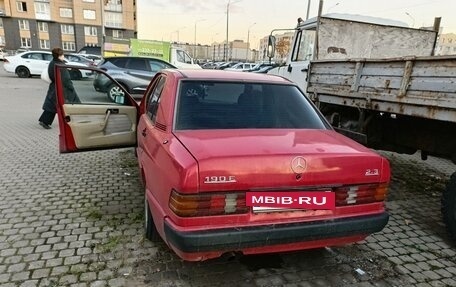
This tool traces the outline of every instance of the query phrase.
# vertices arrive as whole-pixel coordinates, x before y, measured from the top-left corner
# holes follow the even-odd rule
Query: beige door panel
[[[63,107],[64,115],[70,118],[68,125],[70,126],[75,142],[77,149],[122,145],[134,145],[136,142],[136,127],[137,111],[135,107],[128,106],[108,105],[79,105],[65,104]],[[116,112],[111,111],[116,110]]]

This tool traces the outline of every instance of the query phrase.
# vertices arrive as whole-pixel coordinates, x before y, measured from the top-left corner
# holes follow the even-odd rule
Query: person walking
[[[54,120],[55,116],[57,112],[56,105],[56,90],[54,68],[56,64],[65,65],[64,53],[62,49],[57,47],[52,50],[53,60],[49,63],[48,70],[49,77],[51,81],[47,92],[45,100],[42,107],[43,111],[39,119],[39,123],[43,128],[47,129],[51,129],[51,125]],[[61,69],[61,78],[63,89],[63,94],[65,99],[65,103],[81,103],[81,102],[75,90],[72,82],[71,77],[67,69]]]
[[[42,127],[46,129],[50,129],[51,125],[54,120],[57,110],[56,109],[56,93],[55,82],[54,67],[56,63],[60,64],[64,64],[64,54],[62,48],[53,48],[52,51],[53,60],[49,62],[48,71],[49,77],[51,81],[49,84],[48,90],[42,107],[43,111],[39,119],[39,123]]]

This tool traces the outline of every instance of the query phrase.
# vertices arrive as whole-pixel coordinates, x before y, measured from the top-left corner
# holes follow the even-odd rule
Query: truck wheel
[[[450,181],[447,186],[445,191],[443,192],[442,199],[442,209],[443,219],[445,223],[451,239],[456,243],[456,172],[451,175]]]
[[[144,221],[145,237],[151,241],[156,242],[160,241],[160,236],[157,231],[155,226],[146,196],[145,195],[144,204]]]
[[[19,78],[26,78],[30,77],[30,73],[29,69],[23,66],[21,66],[16,69],[16,74],[17,74]]]

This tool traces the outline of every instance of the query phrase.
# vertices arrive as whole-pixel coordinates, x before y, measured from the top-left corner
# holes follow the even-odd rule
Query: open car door
[[[61,153],[107,149],[135,146],[138,115],[138,105],[125,89],[101,70],[94,68],[65,65],[56,65],[55,71],[57,110],[60,131],[59,140]],[[108,96],[106,89],[112,85],[118,85],[117,94]],[[78,73],[86,76],[72,79],[71,75]]]

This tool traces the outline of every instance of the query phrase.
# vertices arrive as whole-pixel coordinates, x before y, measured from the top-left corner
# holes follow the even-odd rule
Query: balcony
[[[35,12],[35,16],[36,20],[45,20],[50,21],[51,19],[51,15],[47,13],[43,13]]]
[[[105,5],[105,11],[120,12],[122,12],[122,5],[120,4],[113,4],[109,3]]]

